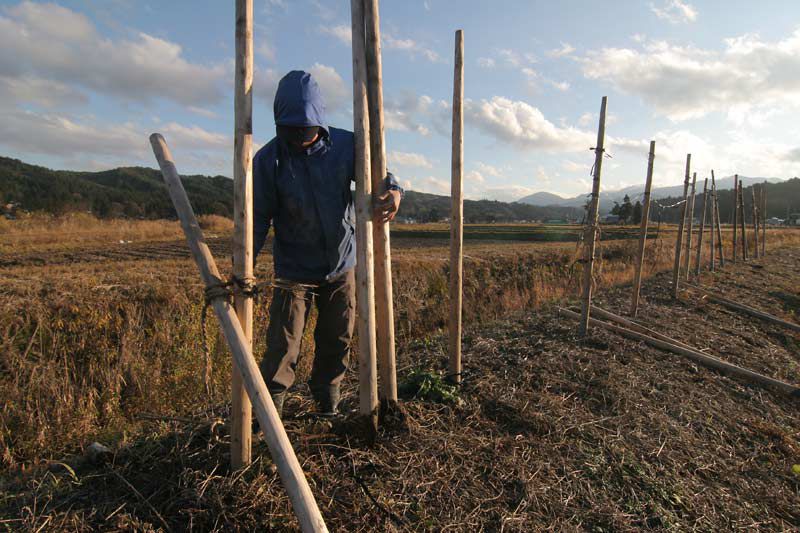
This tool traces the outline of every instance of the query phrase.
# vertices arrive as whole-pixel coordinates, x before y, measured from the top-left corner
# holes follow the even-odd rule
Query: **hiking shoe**
[[[316,416],[323,418],[332,418],[339,415],[338,407],[340,400],[340,389],[338,385],[331,385],[331,386],[316,388],[311,388],[311,392],[316,404],[317,408]]]
[[[279,418],[283,419],[283,408],[285,400],[287,395],[286,391],[283,392],[270,394]],[[258,433],[261,431],[260,424],[257,418],[253,415],[251,427],[252,433]]]

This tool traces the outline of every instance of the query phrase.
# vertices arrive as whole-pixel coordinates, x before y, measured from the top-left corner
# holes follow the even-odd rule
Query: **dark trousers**
[[[355,275],[352,269],[336,279],[312,288],[304,287],[299,285],[295,288],[275,288],[270,308],[266,351],[260,365],[261,372],[271,394],[283,392],[293,384],[306,321],[313,301],[318,311],[318,319],[314,333],[315,353],[309,385],[315,396],[324,395],[334,386],[338,386],[347,370],[355,319]]]

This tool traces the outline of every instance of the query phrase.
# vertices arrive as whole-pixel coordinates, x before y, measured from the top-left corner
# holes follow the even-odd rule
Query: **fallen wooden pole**
[[[689,205],[687,206],[688,212],[688,222],[686,236],[686,251],[684,261],[684,277],[688,280],[690,273],[691,250],[693,237],[692,233],[693,229],[694,212],[696,191],[696,171],[693,175],[691,187],[691,192],[689,200]]]
[[[679,288],[681,260],[682,242],[684,227],[687,210],[687,203],[690,174],[691,154],[687,154],[686,162],[684,186],[682,207],[681,208],[681,213],[676,240],[675,253],[673,272],[673,298],[677,299]]]
[[[383,400],[390,403],[397,403],[397,389],[395,347],[395,340],[389,223],[376,221],[373,225],[375,268],[376,330],[380,380],[380,395]],[[378,0],[365,0],[364,7],[366,44],[367,89],[369,113],[371,172],[373,198],[382,195],[386,192],[385,178],[387,174],[386,155],[384,137],[384,110],[383,101],[380,20]]]
[[[734,179],[734,185],[733,218],[732,223],[733,227],[732,230],[732,254],[733,262],[735,263],[737,259],[737,234],[738,212],[738,174],[735,174]]]
[[[253,208],[252,159],[252,96],[253,74],[253,0],[236,0],[235,42],[234,119],[235,124],[233,161],[234,193],[233,275],[242,282],[242,288],[249,288],[253,281]],[[234,470],[251,463],[252,417],[252,407],[245,389],[237,366],[233,365],[231,372],[231,464]],[[250,290],[237,290],[234,294],[234,307],[248,344],[252,351],[253,316],[253,296]]]
[[[701,365],[731,376],[739,378],[746,382],[772,388],[786,395],[794,397],[800,397],[800,388],[790,384],[746,369],[701,352],[652,337],[636,331],[595,319],[590,319],[593,325],[602,327],[626,337],[643,342],[657,348],[684,356]],[[559,307],[559,314],[573,318],[580,319],[580,314]]]
[[[648,163],[642,210],[636,267],[633,287],[632,290],[632,298],[630,314],[634,317],[637,316],[644,259],[647,235],[648,224],[650,205],[650,199],[655,153],[655,141],[651,139],[648,159]]]
[[[462,324],[462,287],[463,265],[463,108],[464,82],[464,66],[463,57],[464,53],[463,30],[456,30],[455,37],[454,73],[452,129],[451,182],[451,200],[452,206],[450,230],[450,276],[449,299],[449,376],[453,382],[460,383],[462,376],[461,346]]]
[[[756,317],[768,322],[776,324],[785,327],[794,331],[800,332],[800,325],[779,318],[754,308],[715,294],[696,285],[688,284],[687,286],[705,295],[708,299],[720,304],[731,309],[737,310]]]
[[[715,209],[714,210],[715,215],[712,221],[712,232],[716,227],[717,241],[717,247],[719,258],[719,264],[722,269],[725,265],[724,253],[721,229],[721,218],[719,204],[719,199],[715,181],[714,170],[711,171],[712,179],[712,190]]]
[[[740,219],[741,241],[742,255],[743,261],[748,261],[748,254],[746,234],[746,221],[744,204],[742,183],[740,180],[739,185],[738,194]]]
[[[297,517],[304,532],[327,532],[326,526],[279,417],[258,366],[253,358],[251,348],[233,307],[221,287],[224,283],[195,216],[164,138],[156,133],[150,136],[150,141],[189,246],[207,290],[220,290],[219,294],[210,295],[211,305],[218,319],[225,338],[231,350],[266,440],[273,460],[276,465]]]
[[[639,324],[626,319],[623,317],[593,305],[592,310],[593,314],[600,317],[617,322],[625,327],[643,334],[648,335],[657,339],[671,343],[688,349],[695,350],[695,348],[687,344],[662,334],[656,331]]]
[[[357,261],[356,266],[359,372],[359,412],[373,431],[377,430],[378,418],[377,359],[375,303],[372,192],[370,157],[365,40],[364,0],[351,0],[352,61],[353,71],[353,104],[355,151],[355,184],[356,244]]]
[[[583,336],[587,334],[589,323],[589,316],[591,303],[593,276],[593,267],[595,255],[596,241],[598,225],[599,195],[602,163],[604,152],[604,138],[607,103],[607,96],[602,97],[598,129],[597,142],[594,148],[595,156],[593,179],[593,185],[587,218],[587,226],[585,236],[585,246],[582,297],[582,311],[579,326],[579,334]]]
[[[698,238],[695,266],[695,278],[699,277],[701,262],[701,256],[703,239],[705,227],[708,193],[708,178],[705,178],[704,182],[703,197],[702,212]],[[713,239],[713,230],[711,234]]]

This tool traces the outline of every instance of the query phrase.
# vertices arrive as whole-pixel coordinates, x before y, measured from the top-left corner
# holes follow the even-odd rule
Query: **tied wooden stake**
[[[582,311],[579,326],[579,334],[584,337],[588,332],[593,280],[593,267],[595,254],[598,220],[599,196],[601,172],[604,150],[604,138],[607,103],[607,97],[603,96],[601,106],[596,147],[594,148],[595,154],[592,195],[587,216],[586,245],[584,260],[582,304]]]

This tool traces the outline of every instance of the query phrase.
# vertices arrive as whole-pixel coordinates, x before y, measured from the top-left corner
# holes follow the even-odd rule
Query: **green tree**
[[[637,200],[633,207],[631,218],[631,222],[634,224],[640,224],[642,219],[642,206],[641,202]]]

